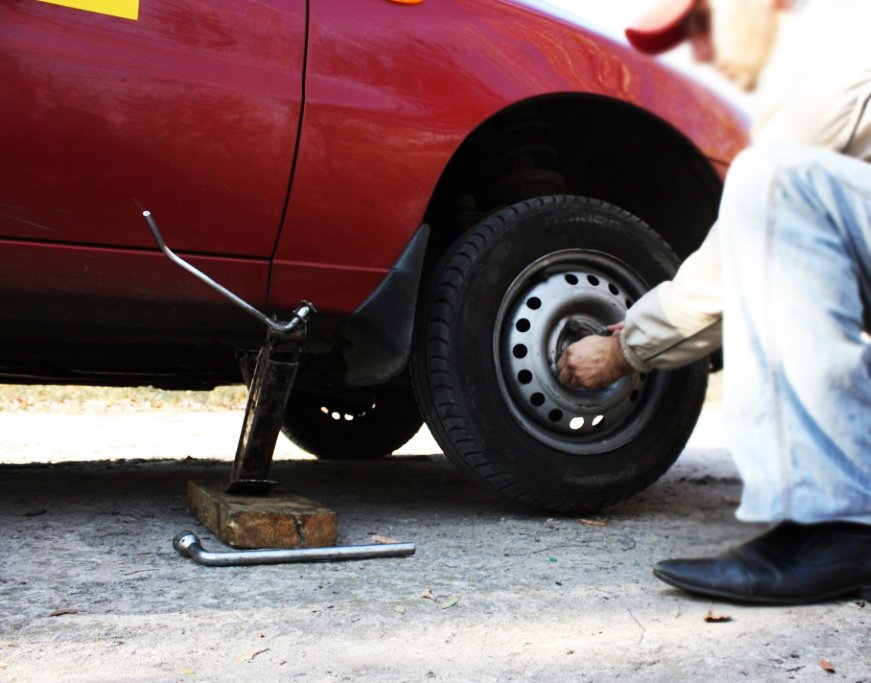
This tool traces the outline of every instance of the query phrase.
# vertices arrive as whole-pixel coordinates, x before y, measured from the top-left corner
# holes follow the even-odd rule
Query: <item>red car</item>
[[[600,392],[569,389],[557,381],[554,364],[567,343],[619,320],[637,297],[665,277],[698,245],[715,218],[724,170],[745,142],[744,119],[707,91],[540,1],[502,0],[263,0],[254,3],[184,0],[7,0],[0,5],[0,381],[202,388],[238,381],[262,342],[263,326],[165,259],[142,220],[142,209],[151,210],[171,248],[253,305],[284,316],[303,298],[317,306],[284,425],[288,437],[322,458],[371,458],[391,453],[426,422],[449,459],[485,487],[527,505],[559,511],[587,510],[630,495],[661,476],[682,450],[704,401],[707,367],[632,376]]]

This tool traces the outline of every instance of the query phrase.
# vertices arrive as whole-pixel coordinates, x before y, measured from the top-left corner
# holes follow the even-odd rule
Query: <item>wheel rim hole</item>
[[[525,302],[529,308],[533,310],[537,310],[541,307],[542,303],[540,299],[536,297],[532,297]]]
[[[516,329],[520,332],[527,332],[531,328],[531,324],[529,320],[524,318],[522,318],[517,321],[515,325]]]
[[[601,426],[605,419],[605,415],[598,415],[592,420],[591,424],[593,427],[597,427]]]
[[[587,277],[587,281],[593,286],[598,286],[600,283],[599,279],[596,276],[592,275],[588,275]]]
[[[632,307],[633,303],[634,302],[630,299],[628,298],[625,300],[625,304],[627,309]]]
[[[563,416],[563,412],[558,409],[554,409],[549,412],[548,417],[550,421],[554,422],[558,422],[562,420]]]
[[[646,380],[647,376],[645,373],[640,373],[639,378],[641,382],[644,382]]]
[[[579,280],[577,276],[573,274],[567,274],[564,276],[565,280],[569,285],[573,285],[573,286],[578,284]]]
[[[640,395],[638,390],[634,390],[630,395],[630,402],[636,402]]]
[[[609,290],[614,296],[618,296],[620,292],[618,288],[613,284],[609,284],[608,286]]]
[[[528,350],[525,344],[518,344],[513,347],[512,352],[515,358],[521,359],[527,356]]]
[[[518,381],[522,384],[526,385],[532,382],[533,378],[531,371],[523,369],[519,372],[517,376]]]
[[[581,416],[577,416],[572,419],[569,424],[570,429],[575,430],[575,431],[581,429],[585,423],[585,419]]]
[[[545,397],[541,392],[537,392],[532,394],[530,398],[530,402],[533,406],[538,407],[542,406],[545,401]]]

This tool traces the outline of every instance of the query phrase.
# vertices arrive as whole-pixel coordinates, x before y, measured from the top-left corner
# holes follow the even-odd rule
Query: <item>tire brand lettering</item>
[[[620,222],[611,218],[597,214],[588,213],[586,214],[580,214],[578,217],[581,221],[598,225],[605,225],[613,227],[620,227]]]

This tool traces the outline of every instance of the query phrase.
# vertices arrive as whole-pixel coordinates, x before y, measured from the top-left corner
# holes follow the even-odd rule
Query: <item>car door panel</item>
[[[124,249],[0,240],[0,340],[60,341],[62,345],[74,341],[97,343],[132,341],[139,343],[181,341],[237,342],[241,339],[260,340],[262,326],[209,287],[173,264],[160,252],[140,252]],[[194,266],[208,272],[244,299],[262,306],[264,286],[268,275],[268,262],[212,256],[193,256],[188,259]]]
[[[0,159],[0,237],[39,241],[132,247],[154,247],[140,214],[142,208],[151,208],[173,247],[196,252],[268,258],[272,252],[287,194],[301,107],[306,10],[305,0],[269,0],[253,3],[213,3],[202,0],[142,0],[137,21],[29,0],[11,0],[0,7]]]

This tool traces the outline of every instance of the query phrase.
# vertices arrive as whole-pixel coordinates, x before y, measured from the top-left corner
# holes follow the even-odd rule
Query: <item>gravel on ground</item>
[[[333,508],[338,514],[341,544],[368,543],[375,534],[417,543],[412,558],[238,568],[206,568],[176,554],[169,541],[180,528],[194,529],[209,550],[221,545],[185,511],[185,482],[226,477],[242,418],[239,410],[166,409],[1,410],[0,419],[0,681],[144,682],[149,681],[701,681],[871,681],[871,607],[858,598],[807,607],[759,608],[693,599],[654,580],[649,569],[655,560],[678,555],[715,553],[761,530],[733,519],[741,485],[724,449],[720,410],[709,406],[685,454],[663,479],[632,499],[585,518],[546,516],[519,509],[473,487],[449,464],[424,430],[401,454],[376,463],[320,462],[282,442],[274,474],[286,486]]]

